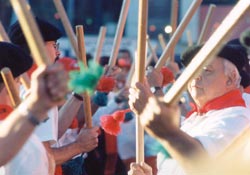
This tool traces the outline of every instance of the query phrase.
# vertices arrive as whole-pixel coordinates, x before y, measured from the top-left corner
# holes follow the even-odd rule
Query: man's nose
[[[56,51],[56,55],[58,58],[61,54],[61,51],[59,50]]]
[[[202,77],[199,73],[199,75],[195,76],[194,80],[198,81],[202,79]]]

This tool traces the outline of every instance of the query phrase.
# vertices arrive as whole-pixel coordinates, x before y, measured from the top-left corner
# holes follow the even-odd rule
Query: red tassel
[[[77,61],[72,58],[66,57],[62,57],[64,58],[61,58],[57,61],[63,64],[65,70],[69,72],[70,71],[75,70],[79,70],[79,65],[78,67]]]
[[[172,72],[166,67],[162,67],[161,72],[163,76],[163,86],[164,86],[174,81],[174,76]]]
[[[78,128],[78,121],[76,117],[75,116],[69,128],[73,129]]]
[[[101,117],[101,126],[105,131],[106,133],[117,136],[120,132],[121,128],[120,127],[120,123],[124,121],[125,115],[126,113],[130,111],[130,109],[126,109],[126,110],[117,111],[111,115],[108,115]]]
[[[96,89],[101,92],[105,92],[107,93],[111,91],[112,91],[115,86],[115,81],[113,77],[103,76],[102,76],[99,81]]]

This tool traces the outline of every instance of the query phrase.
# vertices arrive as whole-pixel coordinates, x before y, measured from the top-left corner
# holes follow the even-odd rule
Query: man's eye
[[[209,67],[204,67],[203,70],[205,72],[211,72],[211,69],[207,68]]]
[[[203,71],[207,73],[213,72],[209,69],[204,69]]]

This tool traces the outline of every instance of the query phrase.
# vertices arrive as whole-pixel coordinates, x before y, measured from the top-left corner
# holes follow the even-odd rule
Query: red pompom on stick
[[[13,110],[13,108],[8,105],[2,104],[0,106],[0,120],[3,120],[8,117],[8,116]]]
[[[115,86],[115,81],[113,77],[107,76],[102,76],[99,81],[96,88],[97,91],[104,92],[108,93],[108,92],[112,91]]]
[[[165,67],[162,67],[161,70],[161,72],[163,76],[163,86],[168,85],[166,84],[170,83],[174,81],[174,76],[172,72],[169,68]]]
[[[117,111],[111,115],[102,116],[101,119],[101,126],[104,130],[106,133],[117,136],[119,133],[121,129],[120,126],[120,122],[121,124],[124,120],[125,116],[126,113],[132,111],[129,109],[125,109],[127,110],[123,110]]]

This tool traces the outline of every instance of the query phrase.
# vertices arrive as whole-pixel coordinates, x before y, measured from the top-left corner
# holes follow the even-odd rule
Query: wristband
[[[83,101],[83,97],[80,95],[74,92],[72,92],[72,94],[77,100],[82,101]]]
[[[27,117],[29,121],[32,125],[37,126],[41,123],[40,122],[35,116],[30,113]]]
[[[26,104],[20,104],[17,109],[18,110],[20,114],[25,115],[23,116],[27,117],[28,121],[34,126],[35,126],[35,127],[39,125],[40,123],[39,119],[38,119],[34,116],[30,110],[28,110],[28,108],[24,105]]]
[[[151,91],[152,93],[156,93],[156,91],[161,90],[162,90],[162,88],[157,86],[155,87],[151,87]]]

